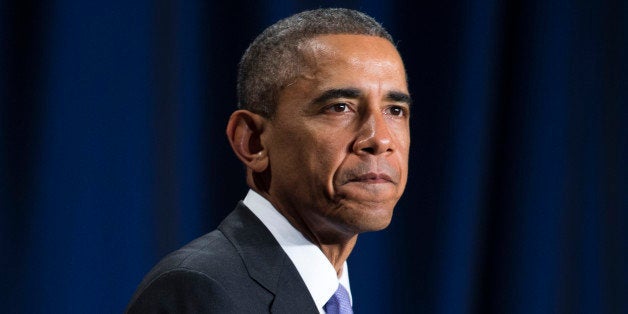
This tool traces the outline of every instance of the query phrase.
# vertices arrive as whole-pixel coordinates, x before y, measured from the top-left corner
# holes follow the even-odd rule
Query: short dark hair
[[[277,22],[266,29],[253,41],[243,55],[239,65],[237,86],[238,108],[248,110],[269,118],[274,115],[278,94],[282,88],[299,74],[301,62],[300,60],[299,45],[307,40],[320,35],[335,34],[350,34],[375,36],[383,38],[394,44],[392,37],[378,22],[371,17],[359,11],[341,8],[324,8],[302,12],[288,17]]]

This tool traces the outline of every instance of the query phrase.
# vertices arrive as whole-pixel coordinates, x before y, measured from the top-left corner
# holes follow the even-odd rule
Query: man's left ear
[[[261,136],[265,129],[266,118],[247,110],[237,110],[231,116],[227,125],[226,132],[230,145],[237,156],[246,166],[254,172],[262,172],[266,170],[269,164],[267,151],[261,140]]]

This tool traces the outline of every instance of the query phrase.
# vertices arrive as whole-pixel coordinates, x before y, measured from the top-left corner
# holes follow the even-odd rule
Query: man
[[[361,13],[345,9],[320,9],[300,13],[280,21],[266,29],[249,47],[241,60],[238,81],[239,109],[230,116],[226,132],[235,154],[246,165],[246,179],[251,191],[218,228],[166,257],[144,278],[129,305],[128,312],[139,313],[151,312],[280,313],[351,313],[351,297],[346,261],[360,233],[383,229],[390,223],[394,206],[405,188],[409,146],[409,118],[410,100],[403,63],[388,33],[373,19]]]

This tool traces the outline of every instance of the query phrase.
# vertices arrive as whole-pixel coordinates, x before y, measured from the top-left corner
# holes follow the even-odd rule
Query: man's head
[[[320,35],[333,34],[356,34],[380,37],[392,42],[392,38],[388,33],[379,23],[369,16],[357,11],[339,8],[330,8],[307,11],[299,13],[279,21],[266,29],[252,42],[244,54],[240,62],[238,74],[238,105],[240,109],[245,109],[262,115],[268,118],[273,116],[279,91],[293,80],[301,71],[304,65],[300,48],[307,40]]]
[[[249,186],[266,198],[298,229],[316,243],[330,243],[351,237],[362,232],[382,229],[389,224],[394,206],[405,188],[410,137],[409,130],[410,100],[403,63],[388,34],[372,19],[360,13],[342,9],[323,9],[299,14],[270,27],[251,46],[270,35],[266,33],[288,34],[299,33],[289,28],[309,29],[309,23],[327,25],[325,30],[309,31],[302,37],[289,37],[294,44],[284,42],[278,46],[273,45],[275,41],[247,50],[241,66],[262,69],[263,65],[247,65],[266,53],[283,62],[272,63],[281,69],[268,70],[271,78],[264,78],[261,72],[250,77],[260,76],[266,83],[248,89],[270,90],[258,94],[259,99],[271,99],[271,102],[241,103],[241,108],[232,115],[226,131],[234,151],[247,167],[247,181]],[[240,86],[240,101],[248,101],[246,87]],[[322,19],[316,22],[309,20],[315,17]]]

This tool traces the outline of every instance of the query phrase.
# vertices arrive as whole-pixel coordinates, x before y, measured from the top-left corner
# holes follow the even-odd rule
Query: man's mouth
[[[353,177],[349,179],[349,182],[369,183],[373,184],[382,183],[394,183],[390,176],[389,175],[385,173],[380,173],[371,172]]]

